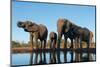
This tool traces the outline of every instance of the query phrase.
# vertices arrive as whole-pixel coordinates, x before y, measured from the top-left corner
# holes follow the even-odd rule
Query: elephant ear
[[[34,24],[30,21],[26,21],[26,23],[28,26],[32,26]]]
[[[67,19],[65,22],[65,33],[66,31],[67,33],[70,28],[70,24],[71,24]]]

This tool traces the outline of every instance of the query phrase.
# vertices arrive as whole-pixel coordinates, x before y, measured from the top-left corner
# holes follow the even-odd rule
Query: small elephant
[[[49,37],[50,43],[50,47],[52,51],[50,53],[50,57],[51,63],[56,63],[56,50],[55,52],[56,47],[57,35],[55,32],[50,32]]]
[[[18,27],[23,28],[25,32],[27,32],[31,33],[30,36],[30,41],[32,45],[32,49],[33,47],[33,38],[34,36],[36,46],[38,50],[38,38],[41,42],[41,50],[42,48],[45,49],[46,47],[46,43],[48,32],[47,27],[41,24],[39,25],[35,23],[33,23],[30,21],[19,21],[17,25]],[[39,51],[41,51],[40,54],[40,61],[43,63],[46,63],[45,52],[44,53],[44,61],[42,62],[42,50]],[[37,63],[37,57],[39,56],[36,56],[35,63]],[[38,55],[38,53],[36,50],[36,55]],[[44,45],[42,44],[44,41]],[[31,60],[32,60],[32,59],[31,58]]]

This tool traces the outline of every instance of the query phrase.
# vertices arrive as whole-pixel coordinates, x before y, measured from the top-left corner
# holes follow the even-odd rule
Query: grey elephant
[[[55,32],[50,32],[49,37],[50,43],[50,47],[52,51],[50,53],[50,57],[51,63],[56,63],[56,50],[55,52],[56,47],[57,35]]]
[[[58,19],[57,24],[58,40],[57,44],[58,52],[57,50],[58,58],[57,56],[58,60],[58,63],[62,63],[60,61],[60,43],[62,42],[60,42],[63,35],[64,35],[65,42],[64,43],[64,48],[66,49],[67,47],[67,39],[70,38],[71,39],[71,43],[73,46],[73,35],[74,35],[69,29],[71,28],[72,24],[69,20],[65,19]],[[66,56],[66,50],[64,52],[64,61],[65,63],[67,59]]]
[[[76,34],[77,34],[77,42],[79,43],[80,40],[80,46],[78,45],[76,45],[76,48],[79,47],[82,49],[82,41],[86,42],[87,44],[87,61],[90,61],[90,57],[89,48],[93,42],[93,31],[92,33],[89,29],[85,28],[79,28],[76,30],[73,29],[73,33]],[[83,54],[79,54],[81,55]],[[83,56],[79,56],[81,57]]]
[[[23,28],[25,32],[29,32],[30,34],[30,40],[32,45],[32,49],[34,45],[33,44],[33,38],[34,36],[36,46],[38,50],[38,38],[41,42],[41,48],[41,49],[45,49],[46,47],[46,43],[48,32],[47,27],[41,24],[39,25],[30,21],[19,21],[17,25],[18,27]],[[41,59],[40,63],[46,63],[45,52],[43,52],[44,58],[42,62],[42,50],[39,51],[41,51],[40,54],[40,61]],[[38,52],[36,50],[36,54],[35,63],[37,63]],[[31,65],[32,63],[32,59],[34,58],[31,58]],[[44,41],[44,44],[42,44],[43,43]]]
[[[87,48],[89,48],[89,46],[93,37],[92,32],[86,28],[83,28],[77,25],[76,25],[67,19],[58,19],[57,24],[58,40],[58,43],[57,41],[58,47],[58,54],[57,52],[58,56],[58,63],[60,63],[60,50],[59,52],[60,47],[60,43],[62,36],[63,34],[64,36],[65,42],[64,45],[65,49],[67,45],[67,40],[69,37],[71,41],[71,45],[73,49],[73,41],[74,39],[76,44],[74,44],[77,45],[77,44],[81,46],[80,47],[82,48],[82,41],[85,41],[87,44]],[[65,62],[66,60],[66,51],[64,56]],[[79,43],[80,40],[80,44]]]

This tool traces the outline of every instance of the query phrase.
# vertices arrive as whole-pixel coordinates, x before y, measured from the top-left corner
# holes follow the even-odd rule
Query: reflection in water
[[[50,53],[46,53],[46,58],[47,64],[49,64],[51,59],[50,58]]]
[[[75,55],[73,56],[75,57],[74,61],[76,62],[80,62],[81,59],[80,58],[81,54],[80,56],[80,53],[74,52]]]
[[[67,55],[66,56],[67,56],[67,62],[70,62],[71,61],[71,55],[70,52],[67,52]],[[67,56],[68,55],[68,56]]]
[[[65,60],[64,56],[64,52],[61,51],[60,53],[60,57],[61,63],[65,63],[65,61],[66,63],[73,62],[78,62],[83,61],[81,62],[90,61],[95,61],[96,59],[96,55],[93,53],[89,53],[89,54],[89,59],[87,55],[88,55],[87,53],[78,53],[73,51],[69,51],[65,53],[66,54],[66,62]],[[37,63],[35,63],[36,55],[36,53],[20,53],[16,54],[12,54],[12,65],[28,65],[32,63],[32,64],[39,64],[41,60],[40,59],[40,53],[38,53],[37,59]],[[50,64],[51,63],[50,54],[49,52],[46,52],[46,58],[45,56],[46,60],[46,64]],[[55,54],[56,56],[56,63],[58,63],[57,56],[57,54]],[[42,53],[42,58],[44,58],[43,54],[44,55],[43,53]],[[33,60],[31,60],[32,58],[33,55]],[[81,54],[83,55],[80,55]],[[32,62],[32,61],[33,61],[34,62]]]

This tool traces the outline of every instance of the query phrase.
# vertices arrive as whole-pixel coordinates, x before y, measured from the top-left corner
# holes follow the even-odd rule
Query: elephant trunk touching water
[[[46,47],[46,43],[48,32],[47,28],[45,28],[47,27],[41,24],[39,25],[35,23],[33,23],[30,21],[19,21],[17,25],[18,27],[23,28],[25,32],[27,32],[31,33],[30,36],[30,41],[32,46],[32,50],[34,46],[33,45],[33,36],[35,40],[36,47],[38,50],[38,39],[41,41],[41,50],[42,48],[45,49]],[[44,58],[42,61],[42,50],[40,53],[40,63],[46,63],[45,54],[45,52],[43,52]],[[35,63],[37,63],[38,53],[36,50],[36,54]],[[44,44],[42,44],[43,43],[44,41]],[[33,60],[32,58],[31,61]],[[31,63],[32,65],[32,62]]]

